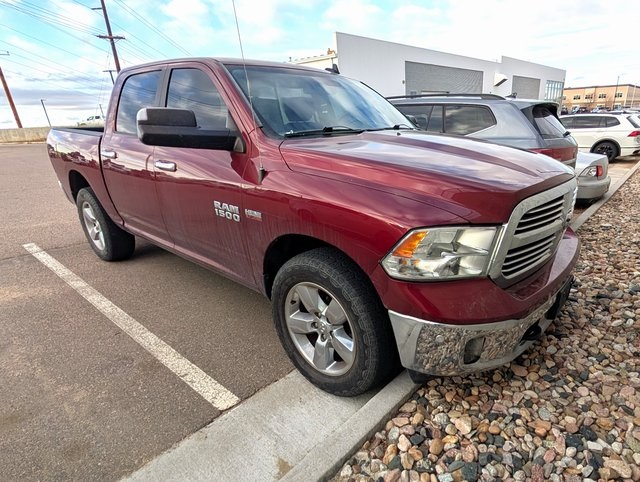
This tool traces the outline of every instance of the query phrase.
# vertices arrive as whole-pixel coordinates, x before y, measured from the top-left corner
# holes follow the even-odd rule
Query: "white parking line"
[[[35,244],[23,244],[23,248],[58,276],[90,303],[99,311],[151,354],[218,410],[225,410],[237,404],[240,399],[152,333],[125,312]]]

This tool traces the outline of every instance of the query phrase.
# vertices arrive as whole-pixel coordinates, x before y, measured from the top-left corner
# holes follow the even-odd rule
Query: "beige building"
[[[590,111],[595,108],[619,109],[622,108],[636,108],[640,107],[640,87],[630,84],[621,84],[619,85],[590,86],[586,87],[568,87],[564,89],[563,96],[562,105],[570,111],[575,107],[580,107],[585,108]]]

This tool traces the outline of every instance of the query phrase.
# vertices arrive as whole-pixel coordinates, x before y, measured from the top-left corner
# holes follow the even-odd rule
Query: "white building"
[[[361,80],[385,96],[421,94],[426,93],[491,93],[504,96],[516,93],[518,98],[548,99],[560,102],[566,74],[564,70],[503,56],[500,61],[489,61],[338,32],[335,35],[335,49],[328,51],[326,55],[294,60],[294,63],[321,68],[329,68],[334,64],[338,65],[341,74]]]

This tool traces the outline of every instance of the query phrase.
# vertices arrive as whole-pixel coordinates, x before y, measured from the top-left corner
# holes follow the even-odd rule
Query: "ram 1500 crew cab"
[[[355,395],[387,380],[403,365],[414,374],[453,375],[504,365],[524,351],[551,323],[568,295],[580,241],[567,226],[577,194],[573,171],[546,156],[468,139],[417,131],[390,103],[363,84],[334,73],[285,64],[202,58],[153,63],[123,70],[118,76],[109,105],[104,130],[52,129],[47,149],[63,190],[78,209],[80,221],[92,250],[105,261],[119,260],[132,256],[137,235],[262,293],[272,300],[274,324],[284,347],[295,366],[314,384],[337,395]]]

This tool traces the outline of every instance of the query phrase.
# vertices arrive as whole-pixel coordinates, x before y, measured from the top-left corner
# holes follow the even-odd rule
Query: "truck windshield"
[[[360,132],[364,130],[376,130],[396,128],[412,128],[409,121],[385,99],[364,84],[344,77],[319,70],[315,72],[301,69],[253,66],[244,67],[240,65],[226,65],[227,68],[253,106],[254,112],[265,130],[271,134],[281,137],[296,137],[302,134],[315,135],[341,135]]]

